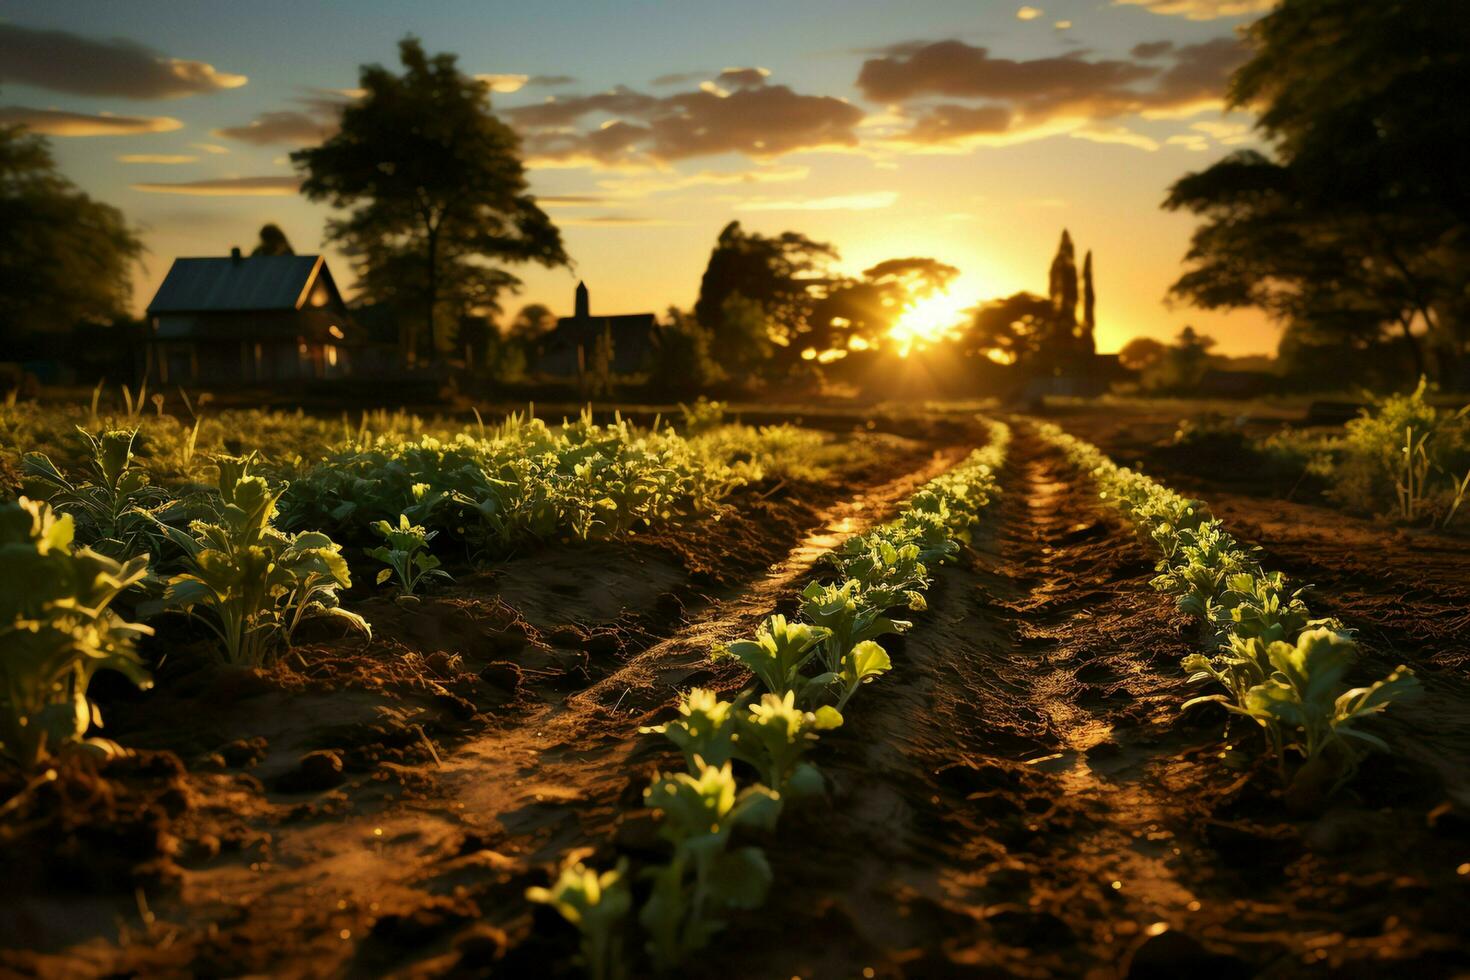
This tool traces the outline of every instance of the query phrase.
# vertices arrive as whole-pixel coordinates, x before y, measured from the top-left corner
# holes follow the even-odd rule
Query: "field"
[[[1470,968],[1462,920],[1470,890],[1470,549],[1446,488],[1431,482],[1402,521],[1368,515],[1331,489],[1352,455],[1323,456],[1341,426],[1304,434],[1299,467],[1272,434],[1303,419],[1301,409],[1257,406],[1206,439],[1181,435],[1177,405],[1065,403],[1036,418],[941,405],[894,412],[677,410],[435,419],[386,412],[345,419],[238,411],[164,413],[95,405],[0,407],[0,497],[52,503],[3,503],[4,644],[0,781],[0,972],[16,975],[707,976],[773,977],[1461,975]],[[80,593],[105,572],[107,598]]]

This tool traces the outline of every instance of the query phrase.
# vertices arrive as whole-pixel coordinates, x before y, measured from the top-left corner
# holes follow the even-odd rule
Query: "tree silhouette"
[[[1054,300],[1023,291],[1008,297],[983,304],[976,312],[973,320],[961,343],[966,353],[979,354],[1027,371],[1052,361],[1049,351],[1054,338]]]
[[[1085,256],[1083,271],[1083,318],[1079,335],[1081,352],[1088,357],[1094,356],[1096,352],[1095,333],[1096,322],[1095,318],[1096,296],[1093,278],[1093,268],[1092,253],[1089,249]]]
[[[21,331],[58,332],[72,329],[79,321],[107,322],[124,315],[131,295],[131,278],[135,263],[145,249],[119,210],[90,198],[57,171],[46,140],[18,126],[0,126],[0,342],[15,338]]]
[[[523,342],[535,342],[555,327],[557,318],[547,306],[539,303],[532,303],[522,307],[511,321],[507,330],[507,337]]]
[[[328,226],[328,236],[354,259],[364,295],[395,307],[405,319],[404,348],[410,363],[418,356],[420,332],[436,345],[444,345],[448,328],[463,314],[495,312],[500,292],[520,286],[517,277],[484,261],[564,265],[568,261],[557,229],[528,192],[516,134],[491,113],[486,83],[461,74],[453,54],[426,55],[417,38],[400,41],[401,76],[377,64],[363,67],[359,81],[365,95],[343,109],[340,130],[319,146],[292,153],[293,162],[306,176],[301,190],[307,197],[354,211]]]
[[[960,271],[955,267],[929,257],[910,257],[883,261],[863,271],[859,279],[831,279],[822,289],[823,294],[815,303],[802,329],[784,349],[788,358],[794,360],[809,350],[819,352],[831,349],[852,349],[854,339],[870,348],[880,346],[884,336],[909,303],[945,289]]]
[[[737,293],[744,301],[756,304],[763,315],[762,332],[769,332],[790,344],[808,330],[808,318],[827,281],[822,273],[827,263],[839,257],[831,245],[814,241],[799,233],[787,231],[774,238],[747,232],[735,220],[722,229],[703,275],[694,312],[699,323],[710,330],[717,355],[723,360],[728,350],[739,349],[743,357],[753,353],[750,311],[740,301],[731,306],[728,300]],[[739,320],[728,319],[731,312],[739,313]]]
[[[1053,307],[1052,326],[1056,336],[1056,344],[1059,349],[1075,335],[1077,324],[1078,283],[1074,247],[1068,231],[1064,229],[1055,255],[1049,271],[1049,296]]]
[[[294,250],[290,244],[284,232],[275,223],[267,223],[260,229],[257,244],[250,254],[254,256],[270,256],[295,255]]]
[[[1186,257],[1187,269],[1170,292],[1205,309],[1258,306],[1286,325],[1308,324],[1309,335],[1342,330],[1359,337],[1368,318],[1379,324],[1375,344],[1389,331],[1398,331],[1419,372],[1429,367],[1429,349],[1443,378],[1460,375],[1470,341],[1470,305],[1463,288],[1463,270],[1470,262],[1470,126],[1460,93],[1470,89],[1470,20],[1459,0],[1372,4],[1348,0],[1286,0],[1249,30],[1255,56],[1235,74],[1229,94],[1231,106],[1259,110],[1258,128],[1271,144],[1271,155],[1245,151],[1175,182],[1163,206],[1202,217]]]

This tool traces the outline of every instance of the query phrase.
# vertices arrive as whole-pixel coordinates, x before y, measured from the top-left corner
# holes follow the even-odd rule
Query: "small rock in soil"
[[[277,779],[277,789],[286,792],[316,792],[333,788],[345,781],[344,769],[341,757],[335,752],[328,750],[318,750],[303,755],[296,769],[289,771]]]
[[[1207,977],[1222,980],[1249,976],[1252,972],[1245,963],[1234,957],[1210,952],[1198,941],[1182,932],[1169,930],[1148,938],[1132,953],[1125,976],[1130,980],[1176,980],[1181,977]]]
[[[506,661],[496,661],[487,665],[481,670],[479,675],[482,680],[491,685],[502,689],[510,693],[516,692],[520,687],[523,681],[523,676],[520,666]]]

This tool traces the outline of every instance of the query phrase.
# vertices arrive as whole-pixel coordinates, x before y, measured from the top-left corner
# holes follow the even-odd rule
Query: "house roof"
[[[150,315],[175,313],[277,311],[299,309],[324,262],[320,255],[287,255],[209,258],[180,258],[175,260],[147,310]]]

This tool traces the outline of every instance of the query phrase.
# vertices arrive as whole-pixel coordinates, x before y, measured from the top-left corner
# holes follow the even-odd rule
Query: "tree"
[[[711,355],[711,335],[691,314],[671,306],[667,314],[667,322],[659,332],[650,372],[650,383],[662,391],[700,391],[724,379],[725,373]]]
[[[510,323],[507,332],[508,337],[524,343],[537,341],[555,327],[557,319],[550,309],[542,304],[534,303],[523,306]]]
[[[1118,354],[1120,366],[1143,374],[1162,360],[1168,348],[1162,341],[1149,337],[1137,337],[1125,344]]]
[[[1055,255],[1049,271],[1049,296],[1053,307],[1052,325],[1059,344],[1064,340],[1070,340],[1076,332],[1077,324],[1078,283],[1074,247],[1068,231],[1064,229]]]
[[[1079,335],[1081,350],[1088,358],[1096,354],[1095,332],[1096,322],[1095,318],[1096,296],[1093,277],[1092,251],[1088,250],[1085,256],[1083,271],[1083,318]]]
[[[1462,371],[1470,335],[1462,271],[1470,258],[1470,127],[1459,93],[1470,88],[1470,23],[1459,0],[1418,0],[1412,3],[1362,3],[1357,0],[1286,0],[1249,29],[1254,55],[1234,76],[1228,96],[1231,106],[1259,111],[1258,128],[1270,143],[1271,153],[1242,152],[1176,182],[1163,206],[1203,217],[1186,257],[1187,269],[1170,293],[1206,309],[1256,305],[1287,326],[1314,320],[1313,332],[1343,328],[1359,332],[1366,316],[1400,335],[1420,371],[1429,368],[1427,352],[1435,352],[1439,374],[1449,378]]]
[[[294,251],[283,231],[275,223],[267,223],[260,229],[257,244],[250,254],[254,256],[271,256],[294,255]]]
[[[108,322],[124,316],[131,297],[132,271],[145,249],[118,209],[91,199],[57,171],[46,140],[17,126],[0,126],[0,341],[13,340],[21,331],[56,332],[71,330],[79,321]]]
[[[831,245],[814,241],[799,233],[787,231],[774,238],[747,232],[735,220],[722,230],[703,275],[694,311],[697,321],[711,332],[717,356],[724,360],[728,346],[743,347],[743,354],[750,354],[750,312],[744,303],[727,304],[735,293],[759,307],[763,322],[762,327],[787,346],[807,330],[812,307],[826,285],[825,266],[839,256]],[[736,321],[726,320],[728,310],[737,311],[744,319]],[[755,365],[742,363],[747,369]]]
[[[516,134],[491,113],[487,84],[459,73],[454,54],[427,56],[417,38],[400,41],[401,76],[379,65],[364,66],[359,77],[364,96],[343,108],[339,132],[318,146],[293,153],[292,160],[305,177],[301,191],[310,199],[352,211],[346,218],[330,222],[327,236],[353,258],[362,290],[370,299],[394,305],[405,319],[404,353],[411,362],[417,358],[420,332],[438,347],[448,342],[444,331],[462,315],[498,312],[498,294],[521,285],[518,278],[484,260],[506,263],[536,262],[549,267],[568,264],[558,230],[529,193]]]
[[[1051,299],[1023,291],[1006,298],[984,303],[976,312],[969,329],[961,341],[963,349],[969,354],[979,354],[999,362],[1030,370],[1046,359],[1045,354],[1052,336],[1054,307]]]
[[[1186,325],[1176,337],[1173,345],[1166,347],[1161,358],[1144,373],[1142,380],[1143,388],[1157,392],[1187,393],[1195,390],[1203,379],[1211,360],[1210,349],[1215,346],[1215,340],[1210,336],[1197,333],[1192,326]]]
[[[944,290],[959,273],[957,268],[927,256],[885,260],[863,271],[859,279],[831,279],[822,290],[803,326],[784,350],[790,360],[805,356],[807,351],[818,353],[831,349],[848,350],[880,347],[886,334],[912,302]]]
[[[772,350],[771,331],[766,311],[761,303],[738,292],[727,294],[718,314],[721,332],[710,331],[711,345],[718,362],[748,375],[755,372],[770,358]]]

